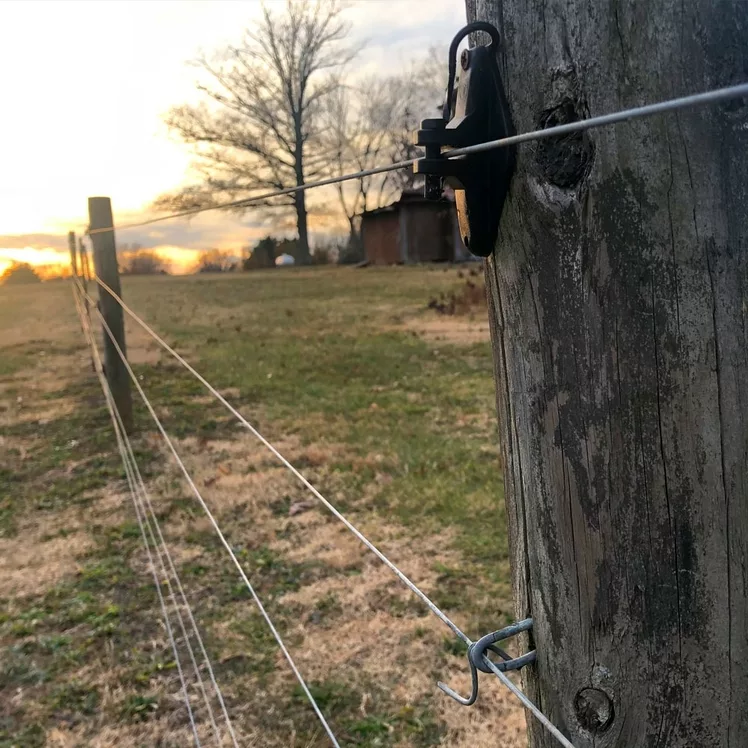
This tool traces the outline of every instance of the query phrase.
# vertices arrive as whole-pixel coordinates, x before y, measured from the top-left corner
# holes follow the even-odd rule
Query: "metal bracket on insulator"
[[[515,165],[515,148],[511,146],[450,159],[443,147],[460,148],[506,137],[515,133],[497,61],[500,38],[498,30],[487,22],[474,22],[461,29],[451,43],[449,53],[449,80],[442,118],[422,120],[415,144],[425,147],[425,156],[414,163],[414,173],[425,175],[424,196],[435,201],[441,198],[445,182],[454,189],[461,236],[466,248],[473,254],[484,257],[490,255],[494,248],[503,206]],[[460,57],[461,70],[455,91],[458,46],[465,36],[476,31],[486,32],[491,37],[491,44],[464,50]]]

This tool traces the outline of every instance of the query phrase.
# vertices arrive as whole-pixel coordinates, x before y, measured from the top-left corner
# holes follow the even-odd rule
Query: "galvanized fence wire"
[[[93,279],[119,303],[123,310],[191,374],[248,430],[310,491],[315,498],[390,569],[400,580],[407,587],[423,601],[432,613],[438,617],[457,636],[469,647],[473,642],[413,581],[317,490],[312,483],[206,379],[143,320],[104,282],[94,274]],[[572,744],[548,719],[517,685],[488,658],[484,657],[485,664],[499,679],[565,748],[575,748]],[[100,314],[110,339],[114,342],[113,337]],[[442,690],[452,691],[443,684],[439,683]],[[133,378],[138,389],[142,391],[139,383]]]
[[[229,733],[236,748],[238,748],[233,730],[220,689],[217,684],[209,657],[206,651],[192,611],[162,534],[154,509],[147,495],[142,477],[131,445],[102,369],[101,359],[89,326],[88,332],[89,342],[95,362],[95,368],[101,382],[110,412],[117,421],[115,425],[126,451],[126,457],[123,461],[134,504],[137,518],[140,526],[143,518],[153,547],[156,551],[162,577],[166,585],[171,603],[178,620],[183,640],[188,651],[197,683],[202,695],[215,738],[221,745],[222,737],[216,724],[215,717],[185,624],[179,605],[175,597],[170,577],[163,560],[164,554],[168,559],[181,599],[190,621],[193,632],[208,670],[215,692],[223,711]],[[157,542],[153,532],[152,523],[156,526],[161,542]],[[150,518],[143,502],[143,495],[147,496]],[[85,334],[85,318],[81,316]]]
[[[150,515],[150,521],[147,525],[153,546],[160,550],[160,565],[167,587],[171,588],[171,581],[164,562],[165,557],[182,603],[188,617],[193,634],[197,643],[211,683],[213,692],[219,704],[232,746],[238,748],[238,743],[228,711],[211,662],[176,568],[173,559],[166,543],[156,514],[133,452],[131,444],[123,425],[119,412],[115,410],[119,426],[132,467],[141,497],[141,510],[146,516]],[[221,746],[223,738],[216,724],[212,708],[191,647],[188,646],[193,666],[198,674],[199,685],[207,708],[214,734]],[[176,610],[185,641],[190,642],[179,609]],[[158,541],[154,535],[152,526],[155,526],[158,537]]]
[[[145,518],[148,531],[153,547],[157,550],[162,576],[172,596],[172,577],[188,618],[193,635],[197,643],[211,683],[213,692],[220,706],[229,736],[234,748],[238,748],[237,740],[226,705],[208,654],[178,573],[161,528],[156,513],[133,451],[132,446],[118,411],[115,406],[114,411],[123,440],[135,482],[136,496],[139,500],[140,510]],[[175,609],[183,636],[187,646],[192,664],[210,720],[214,735],[220,744],[223,738],[216,724],[215,717],[186,629],[180,608]],[[89,327],[89,340],[97,364],[96,368],[101,377],[101,360]],[[105,393],[110,401],[112,396],[107,384]],[[167,571],[164,558],[168,564],[169,570]],[[85,333],[85,326],[82,318]]]
[[[93,276],[96,282],[116,300],[127,314],[134,320],[160,345],[186,369],[247,429],[339,520],[370,550],[414,593],[418,596],[437,617],[451,629],[453,633],[468,645],[472,643],[471,639],[412,581],[383,553],[315,488],[305,476],[229,402],[223,395],[129,307],[124,302],[108,285],[97,276]]]
[[[101,362],[93,335],[85,320],[84,312],[81,308],[76,286],[74,286],[73,293],[84,334],[96,360],[95,369],[100,381],[112,422],[119,451],[121,456],[143,543],[156,590],[168,638],[174,658],[185,704],[196,748],[202,748],[200,740],[180,656],[155,565],[138,505],[133,474],[122,437],[121,423],[114,402],[101,366]],[[170,601],[176,610],[177,604],[170,589]]]
[[[748,83],[744,83],[626,109],[573,122],[450,150],[443,154],[450,160],[491,150],[549,138],[556,137],[675,111],[702,106],[732,99],[748,97]],[[141,221],[117,225],[118,230],[137,228],[177,218],[190,217],[204,212],[225,209],[239,208],[278,197],[410,167],[417,162],[417,157],[344,175],[324,179],[228,202],[185,210]],[[88,230],[89,236],[113,230],[114,226]]]
[[[296,665],[281,636],[257,594],[244,569],[195,483],[140,383],[105,319],[93,299],[89,297],[89,301],[94,308],[103,328],[121,359],[144,404],[191,490],[211,523],[250,593],[259,611],[269,628],[327,735],[335,748],[341,748],[332,730],[327,722],[301,673]]]

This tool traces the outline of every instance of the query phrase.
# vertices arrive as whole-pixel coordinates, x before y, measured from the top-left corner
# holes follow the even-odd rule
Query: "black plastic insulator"
[[[430,199],[441,199],[445,182],[454,188],[461,235],[466,247],[474,254],[487,257],[494,249],[501,214],[515,166],[515,147],[505,147],[449,160],[445,147],[459,148],[500,139],[515,133],[497,61],[500,39],[498,31],[486,22],[476,22],[465,27],[456,35],[450,47],[448,93],[445,102],[443,119],[424,119],[417,136],[417,144],[425,148],[425,157],[414,163],[413,172],[425,176],[424,195]],[[478,31],[487,32],[491,39],[490,45],[474,47],[460,57],[462,71],[456,87],[457,48],[461,40],[469,34]]]

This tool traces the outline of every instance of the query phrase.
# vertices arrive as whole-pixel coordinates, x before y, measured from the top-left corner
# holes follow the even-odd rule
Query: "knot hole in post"
[[[548,182],[562,189],[571,189],[579,185],[590,172],[594,155],[594,147],[586,132],[575,132],[567,134],[549,137],[538,141],[535,151],[535,158],[541,173]],[[579,102],[565,95],[558,104],[541,112],[537,124],[537,129],[545,129],[585,119],[585,107]]]
[[[577,718],[582,727],[593,734],[600,734],[609,728],[614,718],[614,706],[611,698],[601,689],[588,687],[580,690],[576,695],[574,705]]]

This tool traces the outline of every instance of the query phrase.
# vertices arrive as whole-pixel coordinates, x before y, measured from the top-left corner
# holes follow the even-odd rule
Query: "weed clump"
[[[458,288],[432,297],[426,307],[435,311],[439,314],[451,316],[458,316],[467,315],[477,310],[486,309],[486,294],[485,285],[480,277],[480,269],[472,268],[466,273],[459,271],[457,277],[464,281]]]

